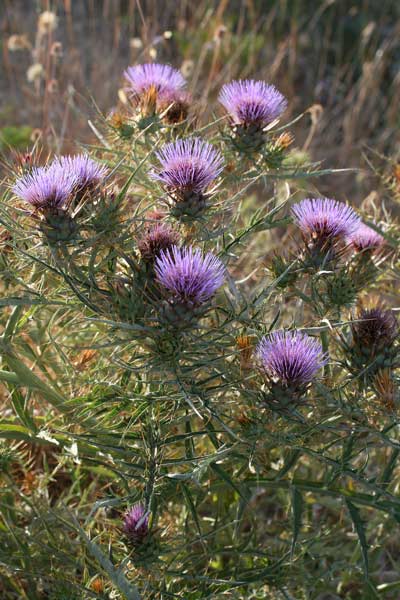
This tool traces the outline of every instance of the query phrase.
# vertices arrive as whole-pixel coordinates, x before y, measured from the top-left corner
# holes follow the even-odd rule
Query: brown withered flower
[[[253,347],[252,338],[245,334],[240,334],[236,339],[236,344],[239,350],[240,354],[240,364],[242,369],[250,368],[251,364],[251,360],[253,353]]]
[[[367,308],[361,306],[356,316],[356,320],[353,321],[351,327],[354,345],[364,354],[368,353],[369,356],[374,356],[381,351],[390,348],[397,337],[399,332],[398,322],[394,314],[391,310],[385,309],[381,303],[373,307]]]
[[[179,245],[180,237],[179,233],[169,225],[165,223],[157,223],[157,224],[149,228],[143,237],[138,242],[138,248],[143,259],[148,262],[153,262],[161,252],[167,250],[173,246]]]
[[[379,370],[374,379],[374,386],[377,397],[385,409],[392,411],[396,408],[396,404],[398,399],[398,390],[390,369],[387,368]]]

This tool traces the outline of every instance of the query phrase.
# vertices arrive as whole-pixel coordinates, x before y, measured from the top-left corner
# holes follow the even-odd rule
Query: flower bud
[[[131,544],[135,546],[140,545],[149,534],[149,516],[142,504],[138,503],[129,509],[125,514],[123,526],[123,531]]]

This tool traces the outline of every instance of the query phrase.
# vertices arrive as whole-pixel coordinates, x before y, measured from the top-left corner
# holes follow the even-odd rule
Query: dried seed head
[[[34,82],[38,80],[43,76],[44,70],[43,65],[40,63],[33,63],[28,69],[26,74],[28,82]]]
[[[219,25],[216,29],[214,33],[214,41],[219,42],[223,39],[228,31],[227,27],[224,25]]]
[[[379,370],[375,377],[373,383],[378,399],[386,409],[392,411],[395,409],[398,399],[398,390],[391,371],[389,368]]]
[[[193,60],[188,59],[183,61],[182,65],[180,70],[183,76],[186,78],[190,77],[193,73],[195,64]]]
[[[55,30],[57,26],[58,21],[57,17],[55,13],[50,11],[45,11],[39,15],[38,22],[38,27],[39,33],[43,35],[51,32]]]
[[[285,133],[280,134],[276,140],[275,145],[279,148],[283,150],[287,149],[294,141],[294,136],[292,133],[288,132],[283,132]]]
[[[354,345],[358,348],[361,353],[370,356],[374,356],[383,350],[388,351],[398,336],[399,330],[397,319],[392,311],[384,308],[382,304],[370,308],[365,308],[361,306],[356,316],[356,320],[353,321],[351,327]]]
[[[63,54],[63,50],[62,43],[58,41],[53,43],[50,50],[50,54],[54,57],[60,58]]]
[[[30,44],[28,39],[26,35],[12,35],[8,38],[7,42],[7,46],[8,50],[12,52],[30,48]]]
[[[143,47],[143,43],[141,39],[137,37],[133,38],[131,38],[129,44],[131,48],[137,50],[142,48]]]
[[[161,251],[165,251],[178,244],[180,239],[179,233],[166,223],[157,223],[157,224],[149,228],[145,235],[138,241],[138,248],[144,261],[152,262],[160,255]]]

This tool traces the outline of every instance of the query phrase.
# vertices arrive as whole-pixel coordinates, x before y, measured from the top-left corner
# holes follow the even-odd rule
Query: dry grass
[[[363,167],[363,150],[369,146],[380,152],[394,153],[398,139],[398,107],[400,99],[400,43],[399,6],[395,0],[387,0],[383,5],[374,0],[310,2],[306,0],[231,0],[190,2],[185,0],[161,3],[155,0],[83,0],[75,3],[70,0],[4,0],[1,4],[1,22],[3,34],[2,108],[0,114],[0,126],[29,124],[51,151],[70,151],[78,141],[90,141],[92,134],[87,122],[97,106],[106,113],[116,104],[124,70],[129,64],[151,60],[165,61],[181,67],[198,93],[196,109],[201,116],[213,109],[216,95],[222,83],[232,78],[243,77],[263,78],[276,84],[290,99],[290,113],[294,115],[308,109],[308,113],[295,128],[297,146],[310,153],[314,161],[323,156],[327,167]],[[338,193],[359,201],[369,192],[370,183],[352,175],[335,179]],[[55,22],[43,15],[44,11],[51,11],[58,16]]]

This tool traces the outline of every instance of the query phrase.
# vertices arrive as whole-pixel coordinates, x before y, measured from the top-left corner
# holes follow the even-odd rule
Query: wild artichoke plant
[[[399,359],[398,326],[393,311],[378,307],[354,313],[355,303],[373,293],[384,291],[387,303],[393,299],[398,265],[395,234],[382,215],[363,216],[375,229],[365,226],[358,210],[343,201],[319,197],[290,201],[307,178],[317,187],[320,171],[312,164],[290,167],[289,130],[273,131],[290,102],[271,83],[249,80],[226,83],[218,96],[229,118],[197,127],[188,117],[185,82],[180,72],[167,65],[149,64],[128,67],[125,77],[130,102],[96,125],[99,140],[94,155],[54,157],[47,165],[15,167],[2,207],[2,379],[9,410],[0,431],[13,445],[11,454],[5,447],[1,565],[5,565],[5,588],[23,590],[21,597],[54,597],[53,579],[66,584],[70,594],[159,599],[319,597],[337,592],[338,568],[358,581],[363,568],[362,590],[378,592],[379,551],[400,513],[400,502],[393,485],[398,473],[397,387]],[[276,199],[277,183],[284,180],[289,193]],[[323,172],[334,191],[335,170]]]

